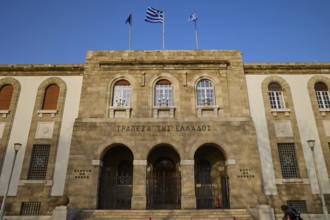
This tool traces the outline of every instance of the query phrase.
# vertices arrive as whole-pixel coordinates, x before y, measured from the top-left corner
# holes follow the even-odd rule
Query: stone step
[[[86,220],[135,220],[234,220],[253,220],[253,219],[249,212],[245,209],[228,209],[224,210],[214,209],[206,209],[204,210],[82,210],[77,219]]]

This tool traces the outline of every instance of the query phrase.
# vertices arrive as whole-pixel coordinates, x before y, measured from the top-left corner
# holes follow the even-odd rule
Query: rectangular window
[[[122,107],[126,106],[127,107],[131,106],[130,105],[131,91],[130,85],[115,85],[114,89],[113,102],[113,106]]]
[[[172,106],[172,85],[170,84],[157,84],[155,88],[155,106]]]
[[[300,178],[299,170],[297,161],[295,149],[295,145],[292,143],[278,143],[278,149],[280,162],[282,174],[283,178],[287,179],[294,178]]]
[[[20,215],[25,216],[35,216],[39,215],[41,204],[41,202],[22,202],[21,207]]]
[[[285,105],[284,104],[282,91],[269,91],[269,95],[270,103],[272,109],[281,109],[285,108]]]
[[[50,145],[34,145],[32,151],[31,159],[28,174],[28,180],[44,180],[46,177],[48,164],[50,149]]]
[[[297,213],[307,213],[307,208],[306,201],[304,200],[289,200],[288,199],[287,204],[290,208],[293,208],[299,212]]]
[[[316,95],[318,104],[320,109],[329,109],[330,107],[330,102],[329,95],[328,91],[316,91]]]

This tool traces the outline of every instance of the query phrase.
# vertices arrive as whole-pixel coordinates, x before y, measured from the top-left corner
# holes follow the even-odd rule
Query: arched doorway
[[[225,162],[225,158],[222,152],[214,145],[210,144],[207,144],[200,147],[195,153],[194,159],[195,161],[195,188],[197,208],[199,209],[218,208],[230,208],[229,195],[229,186],[228,177],[226,173]]]
[[[99,181],[98,204],[98,209],[130,209],[131,207],[132,190],[133,174],[133,156],[132,152],[128,148],[123,145],[118,145],[111,148],[104,154],[103,159],[103,167],[101,168],[101,172]]]
[[[172,148],[165,145],[156,147],[148,156],[147,179],[147,209],[177,209],[181,208],[181,180],[179,164],[180,160],[179,156],[176,151]]]

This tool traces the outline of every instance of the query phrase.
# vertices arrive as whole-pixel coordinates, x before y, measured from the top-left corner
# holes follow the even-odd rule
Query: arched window
[[[170,81],[165,79],[164,79],[157,81],[155,88],[155,98],[154,102],[155,106],[172,106],[172,85]]]
[[[60,90],[59,86],[55,84],[51,84],[46,88],[44,97],[43,101],[42,110],[55,110],[57,109],[57,105],[59,96],[59,92]]]
[[[328,87],[322,82],[317,82],[314,87],[318,104],[320,109],[326,109],[330,108],[330,103]]]
[[[214,91],[214,87],[212,82],[210,80],[202,79],[204,80],[200,80],[197,84],[197,105],[200,106],[215,105]]]
[[[13,93],[13,86],[9,84],[6,84],[0,88],[0,110],[8,110],[10,106],[11,101]]]
[[[268,92],[270,103],[272,109],[281,109],[285,108],[285,103],[284,101],[282,88],[280,84],[275,82],[273,82],[268,85]]]
[[[124,80],[120,80],[116,82],[114,86],[113,96],[112,105],[118,107],[130,106],[131,91],[130,84],[128,81]]]

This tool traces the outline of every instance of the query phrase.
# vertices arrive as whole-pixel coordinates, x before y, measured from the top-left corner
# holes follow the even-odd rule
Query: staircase
[[[75,219],[80,220],[253,220],[253,218],[250,214],[246,209],[204,209],[200,210],[82,210]]]

